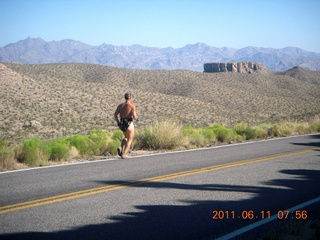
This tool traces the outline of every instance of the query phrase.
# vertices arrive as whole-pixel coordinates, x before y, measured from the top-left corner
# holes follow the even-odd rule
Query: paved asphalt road
[[[231,145],[205,149],[136,157],[124,160],[117,159],[4,173],[0,173],[0,239],[177,239],[213,239],[260,220],[320,196],[320,143],[320,134]],[[296,215],[291,213],[285,221]]]

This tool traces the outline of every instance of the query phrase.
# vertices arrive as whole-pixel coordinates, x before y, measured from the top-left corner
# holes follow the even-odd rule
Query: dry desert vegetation
[[[320,72],[296,68],[283,73],[277,73],[269,71],[249,73],[204,73],[185,70],[144,70],[122,69],[99,65],[85,64],[54,64],[28,65],[16,63],[1,63],[0,68],[0,137],[9,143],[20,142],[31,137],[36,136],[42,139],[49,139],[76,134],[85,134],[92,129],[103,129],[112,130],[117,128],[112,115],[117,105],[124,100],[123,96],[125,92],[131,92],[134,96],[134,102],[141,120],[138,128],[146,127],[158,118],[167,118],[179,121],[184,125],[199,126],[206,126],[218,123],[229,126],[239,122],[245,122],[251,125],[287,120],[294,121],[305,121],[320,114]]]

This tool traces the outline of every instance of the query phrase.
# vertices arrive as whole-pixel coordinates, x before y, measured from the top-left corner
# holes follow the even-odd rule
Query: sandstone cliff
[[[252,73],[256,71],[267,70],[267,69],[263,64],[256,62],[227,62],[223,63],[218,62],[214,63],[205,63],[204,66],[204,72],[231,72],[248,73]]]

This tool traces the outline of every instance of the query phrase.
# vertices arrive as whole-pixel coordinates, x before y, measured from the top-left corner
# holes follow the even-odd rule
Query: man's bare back
[[[133,104],[129,102],[124,102],[126,103],[119,104],[118,109],[117,107],[116,113],[120,115],[120,118],[132,118],[136,119],[137,117],[136,113],[136,109],[134,105]]]

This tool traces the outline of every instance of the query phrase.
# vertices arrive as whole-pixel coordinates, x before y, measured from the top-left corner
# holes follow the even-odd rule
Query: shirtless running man
[[[126,93],[124,97],[125,97],[125,102],[118,105],[118,106],[114,114],[114,117],[119,127],[123,132],[124,133],[124,137],[122,140],[121,145],[122,146],[117,149],[119,155],[122,159],[127,158],[127,153],[132,143],[134,136],[134,127],[133,120],[138,120],[139,122],[139,119],[136,112],[136,107],[132,104],[133,98],[131,94],[130,93]],[[120,115],[120,119],[119,121],[118,115]]]

